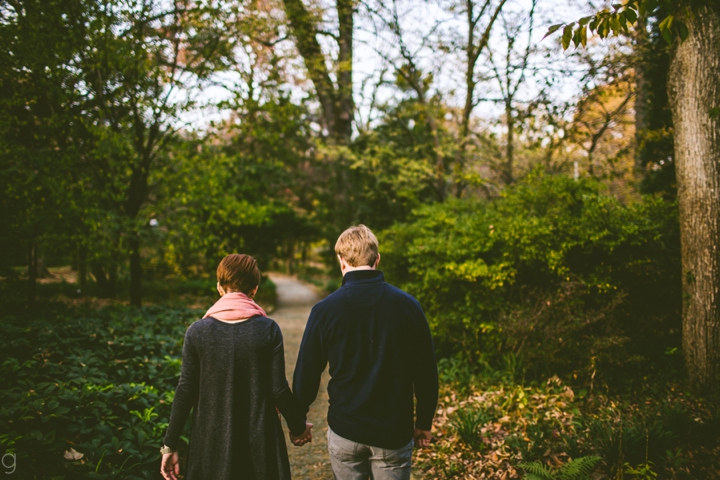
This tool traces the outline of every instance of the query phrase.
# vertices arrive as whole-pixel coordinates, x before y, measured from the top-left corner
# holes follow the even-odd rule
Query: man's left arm
[[[308,320],[299,351],[293,378],[293,392],[301,406],[306,414],[310,406],[317,397],[322,373],[327,365],[327,354],[324,347],[319,319],[314,308]]]
[[[424,314],[420,308],[417,328],[414,352],[414,389],[416,400],[415,441],[420,446],[428,446],[431,439],[432,422],[438,402],[438,375],[433,342],[429,326]]]

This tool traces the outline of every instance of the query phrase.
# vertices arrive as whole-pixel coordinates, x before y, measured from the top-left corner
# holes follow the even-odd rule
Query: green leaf
[[[716,118],[720,117],[720,107],[715,107],[711,109],[710,110],[709,114],[711,119],[718,119]]]
[[[686,40],[689,34],[688,28],[684,22],[678,20],[676,21],[675,22],[676,30],[682,41]]]
[[[663,38],[668,45],[672,45],[672,43],[673,37],[671,32],[667,29],[662,29],[661,32]]]
[[[573,28],[573,23],[566,25],[563,30],[562,43],[563,50],[567,50],[570,44],[571,38],[572,40],[573,33],[572,26]]]
[[[637,14],[633,9],[629,8],[624,11],[624,14],[628,21],[632,24],[634,24],[637,20]]]
[[[544,36],[543,39],[547,37],[552,34],[563,26],[565,24],[556,24],[549,27],[548,30]]]
[[[579,27],[574,30],[572,39],[573,43],[576,48],[580,45],[581,41],[581,37],[580,30],[581,32],[581,27]]]

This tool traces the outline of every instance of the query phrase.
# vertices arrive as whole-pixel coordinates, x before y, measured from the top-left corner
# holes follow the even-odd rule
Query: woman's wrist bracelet
[[[164,446],[160,448],[160,453],[164,455],[167,454],[176,452],[176,450],[172,448],[167,446]]]

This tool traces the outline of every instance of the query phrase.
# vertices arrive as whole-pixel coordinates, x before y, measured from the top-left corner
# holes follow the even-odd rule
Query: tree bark
[[[337,87],[332,81],[326,58],[317,39],[318,32],[316,19],[314,19],[301,0],[283,0],[285,10],[298,50],[304,61],[309,77],[313,84],[322,108],[323,118],[331,140],[339,144],[345,145],[349,144],[352,131],[352,124],[354,116],[354,105],[352,93],[353,29],[353,19],[355,7],[355,0],[337,0],[337,9],[339,25],[338,41]]]
[[[28,247],[27,261],[28,270],[27,293],[28,306],[36,300],[37,280],[37,244],[33,242]]]
[[[642,137],[647,126],[647,113],[648,109],[647,86],[647,82],[645,78],[646,62],[645,57],[649,48],[649,36],[647,30],[647,22],[644,16],[640,15],[638,18],[637,25],[634,33],[635,55],[634,63],[635,77],[635,99],[634,103],[635,123],[635,135],[637,147],[635,154],[635,176],[637,181],[640,181],[644,175],[643,168],[641,150],[639,147]]]
[[[86,293],[83,291],[86,289],[87,281],[87,247],[82,244],[78,246],[78,284],[80,288],[82,293]]]
[[[506,113],[506,123],[508,131],[506,141],[506,162],[504,172],[504,180],[507,185],[511,185],[514,181],[514,130],[515,126],[514,123],[512,103],[513,99],[513,95],[509,93],[506,102],[505,115]]]
[[[676,45],[670,67],[668,89],[675,133],[675,153],[678,190],[683,276],[683,350],[691,384],[701,391],[717,390],[720,380],[720,120],[709,115],[710,108],[720,106],[720,13],[710,7],[701,7],[682,17],[689,29],[689,37]]]
[[[338,64],[337,115],[335,134],[337,138],[342,140],[345,144],[349,143],[352,132],[352,125],[354,108],[353,91],[353,40],[355,0],[337,0],[337,9],[339,24],[339,32],[338,45],[339,49]]]
[[[142,307],[142,273],[140,253],[140,240],[138,235],[136,232],[135,234],[131,234],[129,243],[131,251],[130,254],[130,305],[137,307]]]

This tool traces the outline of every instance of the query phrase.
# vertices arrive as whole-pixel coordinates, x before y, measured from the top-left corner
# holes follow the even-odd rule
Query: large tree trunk
[[[668,86],[674,126],[683,274],[683,350],[691,383],[700,390],[718,389],[720,382],[720,120],[710,116],[710,108],[720,106],[720,13],[708,7],[702,7],[683,18],[689,28],[689,37],[676,46],[670,66]]]
[[[348,144],[351,136],[354,113],[354,105],[352,93],[353,31],[353,21],[355,0],[336,0],[339,28],[337,41],[339,51],[336,69],[337,87],[333,82],[326,62],[326,58],[317,39],[318,31],[317,25],[318,21],[308,10],[301,0],[283,0],[285,10],[298,50],[304,61],[310,79],[313,83],[322,108],[323,118],[331,140],[339,144]]]

